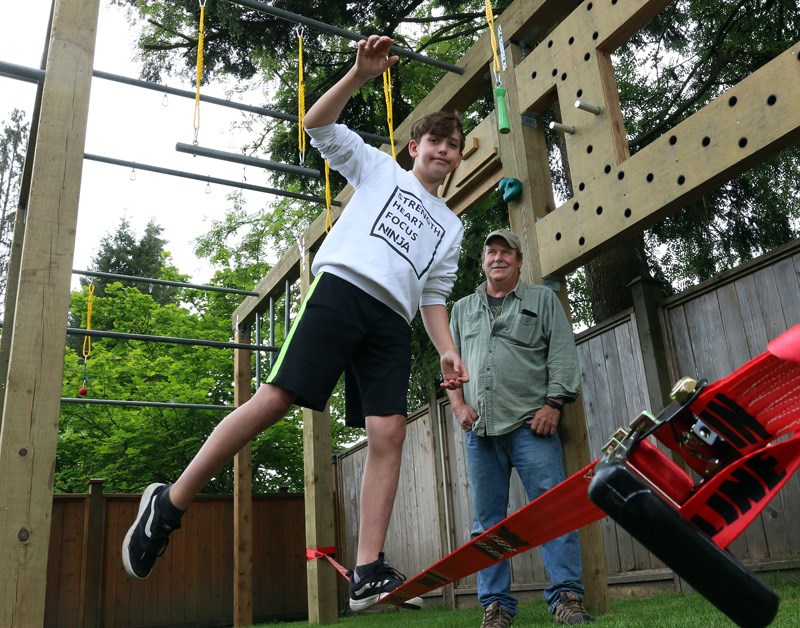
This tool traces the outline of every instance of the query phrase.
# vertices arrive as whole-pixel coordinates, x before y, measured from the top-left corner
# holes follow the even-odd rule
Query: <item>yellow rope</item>
[[[90,283],[87,307],[87,318],[86,329],[91,331],[91,323],[93,303],[93,297],[95,289],[94,285]],[[82,352],[83,358],[88,358],[91,353],[91,336],[88,335],[84,337]]]
[[[194,143],[197,144],[198,140],[198,134],[200,126],[200,91],[203,69],[204,30],[204,12],[206,0],[199,0],[200,8],[199,29],[197,49],[197,55],[196,88],[194,116],[193,120],[194,136]]]
[[[328,161],[326,159],[324,163],[325,167],[325,173],[326,187],[325,191],[326,211],[325,228],[326,234],[332,228],[333,224],[331,209],[332,204],[330,182],[330,169]]]
[[[299,52],[298,53],[298,146],[300,157],[300,163],[303,164],[306,150],[306,135],[304,129],[305,105],[305,88],[304,73],[303,50],[303,36],[302,29],[298,27],[297,31]]]
[[[493,54],[493,66],[497,82],[499,79],[501,67],[499,56],[499,47],[495,30],[494,18],[491,4],[491,0],[485,0],[485,4],[487,20],[490,32],[492,50]]]
[[[396,161],[396,152],[394,138],[393,110],[392,99],[391,76],[390,68],[388,68],[383,74],[383,81],[384,91],[387,113],[387,119],[392,156]]]

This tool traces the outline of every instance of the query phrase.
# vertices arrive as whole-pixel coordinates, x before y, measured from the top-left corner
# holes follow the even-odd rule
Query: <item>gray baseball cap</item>
[[[489,233],[484,242],[484,246],[488,245],[489,241],[493,238],[498,237],[503,239],[512,249],[516,249],[517,251],[521,251],[521,244],[517,235],[507,229],[499,229]]]

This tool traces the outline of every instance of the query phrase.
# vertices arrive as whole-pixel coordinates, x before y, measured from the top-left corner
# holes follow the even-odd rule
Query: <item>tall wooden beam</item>
[[[516,73],[512,70],[505,73],[506,87],[509,93],[508,108],[511,132],[499,137],[500,154],[505,176],[518,179],[522,184],[522,194],[508,203],[511,229],[521,237],[523,249],[523,277],[526,281],[539,284],[544,281],[539,263],[537,221],[553,209],[553,194],[545,139],[542,129],[524,125],[517,93]],[[587,605],[601,613],[606,613],[610,608],[604,547],[601,529],[598,522],[580,529],[583,576]],[[582,468],[594,458],[589,448],[588,430],[583,404],[575,403],[566,408],[559,427],[559,433],[563,441],[565,471],[570,475]],[[569,302],[565,279],[559,278],[560,288],[556,294],[571,321]],[[506,56],[514,67],[523,59],[519,46],[511,45]]]
[[[234,595],[233,624],[235,628],[253,625],[253,528],[252,487],[252,444],[248,443],[234,457],[234,515],[233,519],[234,533]],[[252,354],[251,350],[235,349],[234,354],[234,403],[238,408],[251,398],[251,360]],[[251,339],[249,328],[244,326],[236,331],[236,343],[250,344]]]
[[[306,545],[309,550],[335,546],[334,499],[333,474],[331,468],[332,455],[329,407],[323,412],[303,408],[303,421],[304,485],[306,525]],[[308,616],[310,624],[334,624],[338,622],[338,600],[336,583],[337,573],[325,560],[311,560],[307,562]],[[300,272],[301,294],[304,299],[312,283],[311,265],[314,253],[304,250]]]
[[[54,12],[29,201],[5,391],[2,430],[0,434],[0,626],[17,627],[41,626],[44,618],[47,564],[57,435],[71,271],[74,247],[99,5],[99,0],[57,0]]]

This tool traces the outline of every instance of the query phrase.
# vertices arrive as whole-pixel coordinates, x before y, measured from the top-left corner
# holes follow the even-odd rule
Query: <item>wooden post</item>
[[[630,283],[633,301],[634,314],[641,353],[650,408],[656,414],[670,402],[669,396],[672,386],[668,375],[667,359],[658,311],[658,304],[664,297],[656,281],[649,277],[639,277]],[[695,589],[677,574],[673,573],[674,590],[687,594],[692,593]],[[677,452],[670,451],[671,459],[689,473],[689,469],[683,459]]]
[[[234,531],[234,627],[249,626],[253,624],[253,580],[252,483],[252,445],[249,443],[234,456],[234,515],[233,519]],[[251,398],[251,350],[234,349],[234,405],[240,406]],[[250,344],[250,328],[239,328],[236,332],[236,343]]]
[[[101,625],[102,609],[102,592],[101,581],[104,548],[105,542],[105,503],[103,493],[104,479],[91,478],[88,483],[89,489],[84,518],[83,539],[83,557],[80,602],[80,612],[82,616],[79,623],[86,628],[94,628]]]
[[[448,440],[445,435],[445,431],[454,427],[447,422],[446,413],[441,412],[441,406],[438,401],[436,390],[432,388],[429,395],[429,411],[432,430],[432,438],[435,472],[435,480],[437,504],[439,515],[439,531],[442,554],[446,556],[454,549],[454,532],[451,525],[452,517],[452,493],[450,487],[450,478],[448,458]],[[447,584],[442,590],[444,604],[447,608],[455,609],[454,584]]]
[[[41,626],[44,620],[48,550],[52,507],[52,485],[55,460],[71,270],[74,247],[98,13],[100,0],[56,0],[33,170],[4,398],[3,423],[0,438],[0,626],[16,627]]]
[[[666,355],[661,327],[658,315],[658,303],[664,298],[655,279],[639,277],[630,283],[633,300],[634,313],[643,362],[644,371],[650,406],[653,411],[657,413],[661,408],[669,403],[669,393],[672,387],[669,378]]]
[[[554,208],[547,150],[543,130],[523,125],[517,94],[516,74],[512,67],[502,75],[508,91],[508,112],[512,132],[499,136],[500,152],[505,176],[521,180],[523,191],[519,198],[509,202],[509,217],[512,229],[520,238],[523,248],[522,278],[532,283],[542,283],[543,279],[539,258],[537,230],[535,224],[536,219],[545,215]],[[583,576],[587,605],[601,614],[610,610],[605,556],[602,533],[598,522],[580,529]],[[591,459],[585,413],[581,402],[566,406],[560,424],[559,432],[563,442],[565,471],[569,476],[584,467]],[[569,302],[565,282],[559,278],[560,288],[556,293],[568,317],[571,321]],[[508,57],[514,67],[522,58],[519,46],[511,45],[508,51]]]
[[[303,440],[306,529],[306,546],[310,549],[333,546],[335,542],[333,507],[333,476],[331,472],[331,452],[330,413],[328,407],[323,413],[303,408]],[[310,624],[332,624],[338,622],[338,603],[336,583],[337,572],[325,560],[308,560],[307,564],[308,612]],[[300,276],[302,297],[307,294],[312,280],[310,269],[313,253],[303,251]]]

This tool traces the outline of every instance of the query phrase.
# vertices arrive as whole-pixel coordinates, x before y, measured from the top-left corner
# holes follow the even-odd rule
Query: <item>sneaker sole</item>
[[[134,571],[131,563],[129,551],[128,551],[131,538],[145,511],[155,490],[164,485],[163,483],[153,483],[146,488],[141,499],[137,516],[133,524],[129,529],[123,541],[122,548],[122,558],[125,569],[129,575],[138,579],[145,579],[150,573],[141,576],[137,575]]]
[[[390,592],[383,592],[385,593],[378,594],[358,600],[350,598],[349,602],[349,606],[352,611],[357,612],[363,611],[372,606],[390,594]],[[399,605],[402,608],[413,610],[420,610],[424,605],[422,598],[418,597],[415,597],[405,601]]]

